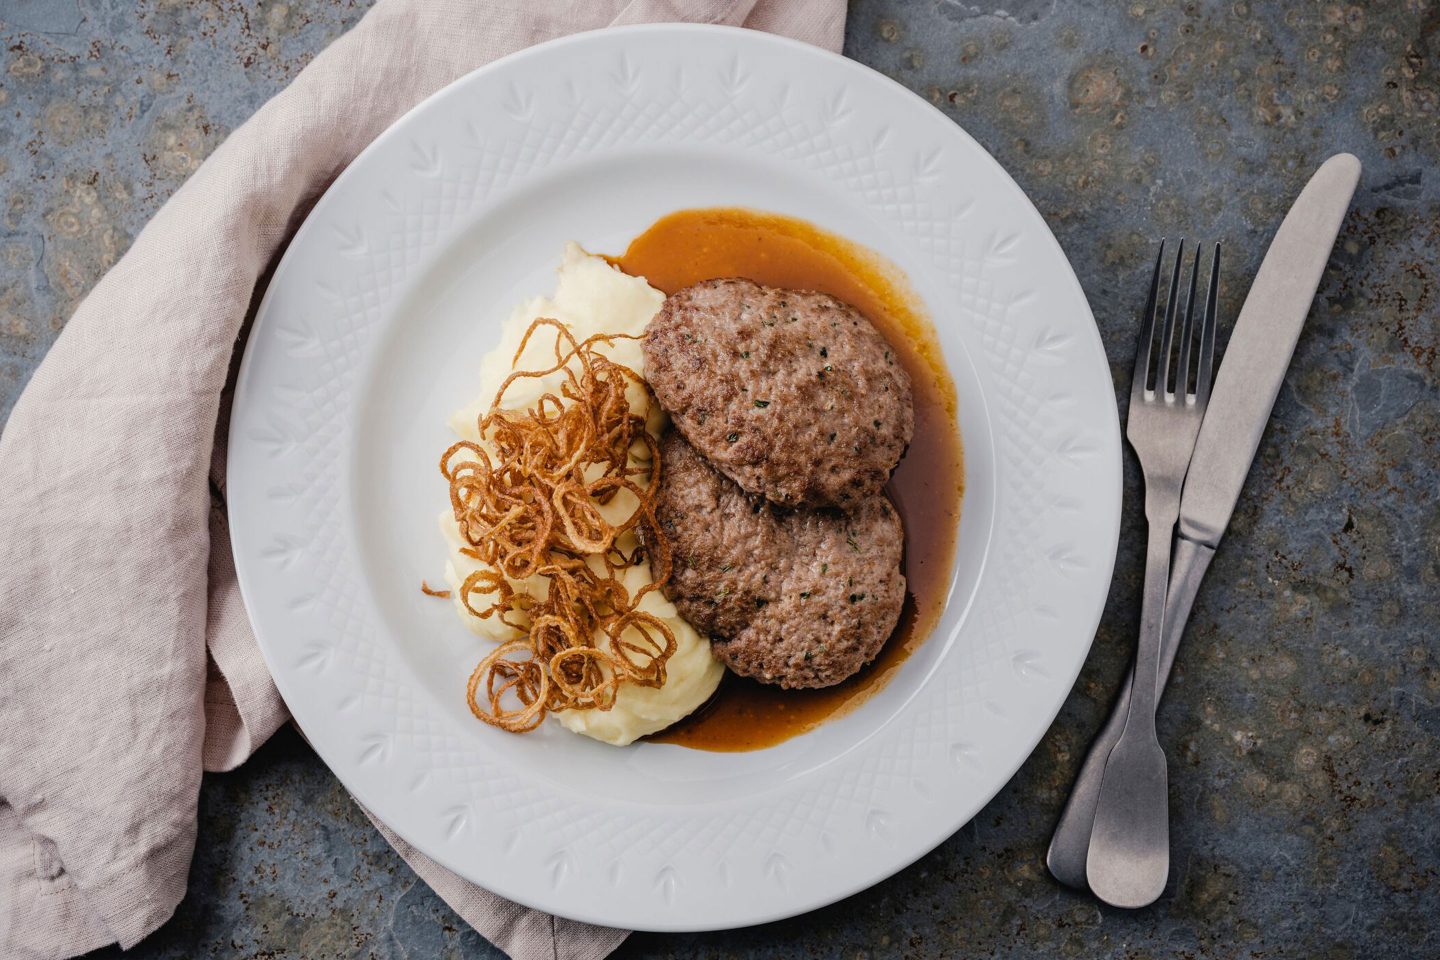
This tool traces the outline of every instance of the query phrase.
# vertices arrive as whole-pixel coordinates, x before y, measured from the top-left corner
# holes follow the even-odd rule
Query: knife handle
[[[1087,888],[1086,865],[1093,822],[1105,765],[1111,751],[1124,730],[1134,676],[1131,665],[1108,720],[1092,744],[1065,805],[1047,853],[1047,866],[1061,883],[1080,889]],[[1165,622],[1157,685],[1157,698],[1163,693],[1200,583],[1214,555],[1215,548],[1177,536],[1166,597]]]

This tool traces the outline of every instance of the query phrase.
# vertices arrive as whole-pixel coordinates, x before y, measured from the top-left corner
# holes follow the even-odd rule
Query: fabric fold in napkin
[[[17,403],[0,440],[0,957],[10,960],[71,957],[111,942],[130,947],[168,920],[183,895],[196,838],[197,797],[203,770],[228,770],[240,764],[288,718],[247,624],[230,553],[224,498],[226,386],[258,283],[318,195],[370,140],[421,99],[489,60],[563,34],[618,24],[666,21],[717,23],[774,31],[838,51],[844,26],[844,0],[382,0],[355,28],[319,55],[290,85],[230,136],[156,215],[125,255],[83,301]],[[512,904],[444,870],[377,823],[387,840],[465,920],[517,960],[602,958],[623,940],[626,932],[565,921]]]

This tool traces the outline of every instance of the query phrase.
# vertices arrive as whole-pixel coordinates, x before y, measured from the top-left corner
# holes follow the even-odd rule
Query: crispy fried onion
[[[549,711],[612,708],[620,685],[662,687],[677,640],[666,622],[637,608],[642,597],[669,581],[672,554],[653,514],[661,472],[658,444],[644,426],[653,397],[638,373],[601,355],[597,347],[634,336],[598,334],[578,343],[564,323],[540,317],[528,329],[511,364],[517,366],[532,337],[544,327],[555,330],[555,362],[546,369],[512,372],[477,425],[483,444],[461,441],[446,450],[440,461],[466,555],[488,567],[468,575],[457,595],[467,612],[485,620],[493,616],[524,635],[499,645],[474,669],[467,687],[467,703],[477,719],[515,733],[535,729]],[[504,409],[503,400],[511,385],[522,379],[544,377],[563,371],[559,394],[547,392],[526,411]],[[648,557],[653,578],[632,596],[622,581],[623,571]],[[625,490],[637,505],[621,523],[610,523],[600,510]],[[644,388],[645,409],[633,410],[626,393],[632,383]]]

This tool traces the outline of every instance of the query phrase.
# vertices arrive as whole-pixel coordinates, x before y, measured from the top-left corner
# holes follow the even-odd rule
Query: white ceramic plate
[[[1119,430],[1108,368],[1082,290],[1043,220],[1000,166],[949,120],[897,84],[849,60],[767,35],[715,27],[663,26],[596,32],[539,46],[472,73],[421,104],[375,141],[328,190],[296,237],[268,288],[241,369],[230,436],[229,495],[235,553],[248,610],[280,691],[313,745],[353,794],[418,849],[467,878],[522,903],[580,920],[656,931],[719,928],[772,920],[832,902],[893,874],[959,829],[1008,781],[1055,717],[1085,657],[1105,599],[1117,541],[1120,498]],[[614,252],[665,212],[704,205],[744,205],[803,217],[881,252],[903,267],[930,309],[959,393],[968,487],[949,602],[942,625],[883,691],[852,713],[770,750],[726,755],[650,743],[617,750],[550,725],[524,738],[489,729],[469,716],[462,692],[481,648],[447,605],[420,595],[421,577],[440,579],[443,551],[434,519],[447,494],[435,465],[451,410],[472,398],[478,363],[511,305],[548,289],[565,239]]]

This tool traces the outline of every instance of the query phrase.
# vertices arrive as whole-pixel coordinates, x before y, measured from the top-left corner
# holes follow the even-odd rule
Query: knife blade
[[[1215,548],[1227,526],[1254,458],[1338,232],[1359,181],[1361,165],[1353,155],[1339,154],[1326,161],[1309,181],[1286,216],[1269,247],[1237,319],[1217,374],[1185,483],[1180,512],[1179,535]]]
[[[1179,528],[1166,599],[1163,642],[1158,685],[1163,693],[1199,586],[1235,508],[1338,232],[1359,181],[1361,165],[1353,155],[1339,153],[1321,165],[1297,198],[1274,237],[1242,307],[1218,371],[1182,495]],[[1134,673],[1125,679],[1111,715],[1091,747],[1068,798],[1047,853],[1047,865],[1059,882],[1085,889],[1089,839],[1105,763],[1123,729]]]

